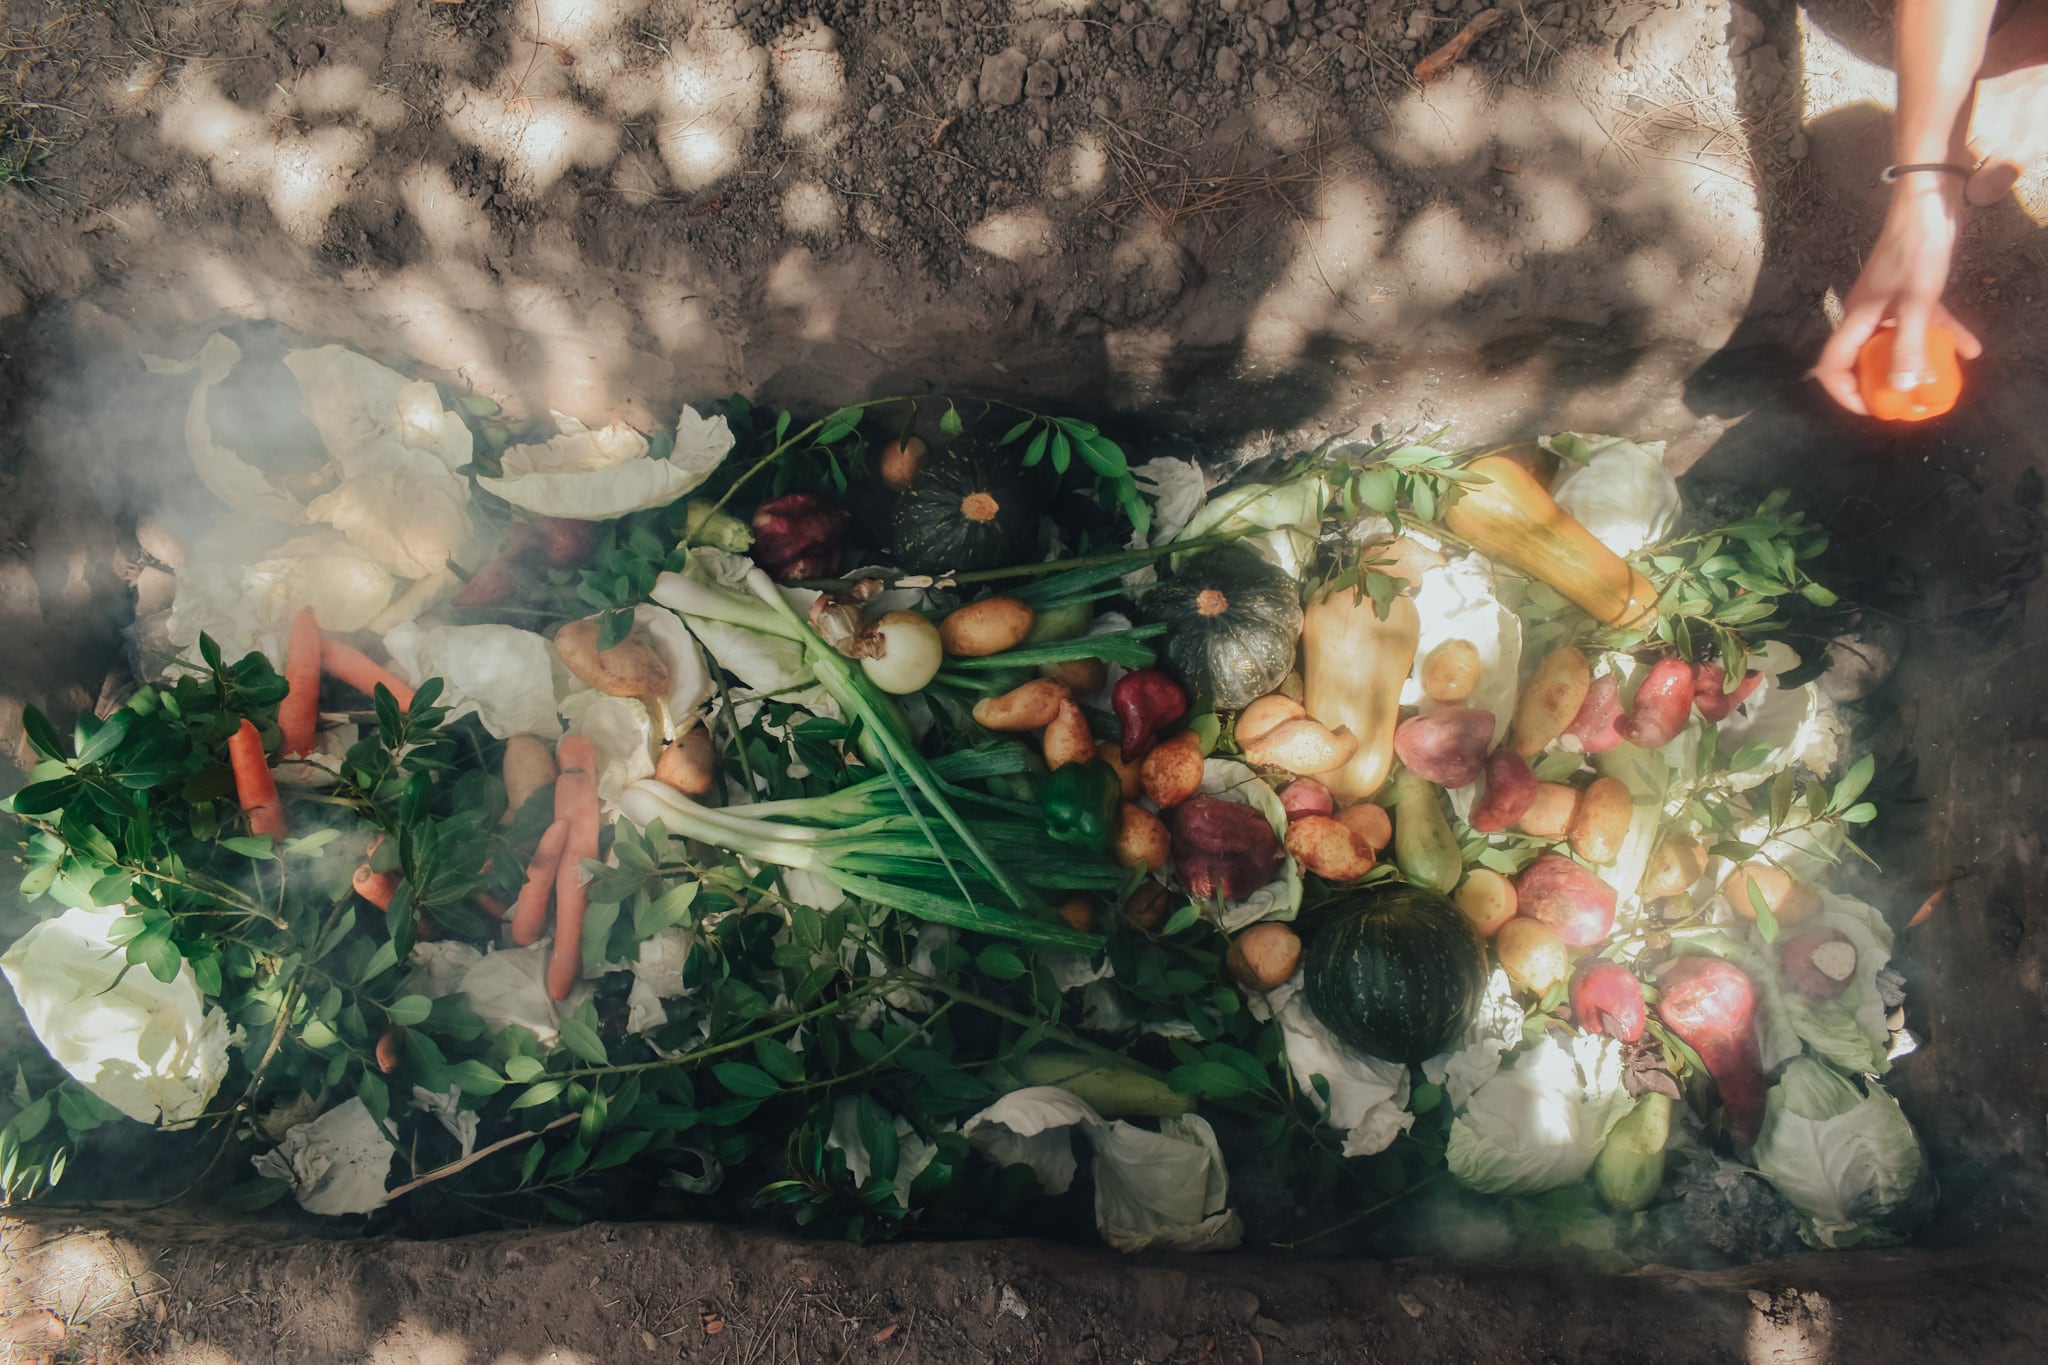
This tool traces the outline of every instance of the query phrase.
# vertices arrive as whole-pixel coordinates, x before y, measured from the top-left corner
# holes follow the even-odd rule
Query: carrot
[[[280,757],[297,757],[315,752],[318,721],[318,704],[323,652],[322,639],[314,609],[307,607],[300,610],[293,619],[287,651],[285,673],[289,690],[279,709],[278,721],[282,734]]]
[[[541,934],[560,863],[570,830],[567,823],[558,820],[546,830],[527,869],[527,876],[513,908],[511,940],[522,947],[536,942]]]
[[[324,636],[321,654],[322,667],[328,675],[368,695],[373,695],[376,685],[381,684],[389,690],[401,709],[409,708],[414,696],[413,688],[353,646],[329,636]]]
[[[227,742],[239,806],[247,816],[251,832],[280,840],[288,836],[288,825],[259,732],[251,721],[244,719],[238,730]]]
[[[488,893],[478,892],[472,897],[478,906],[495,919],[503,920],[510,912],[510,908],[500,899]]]
[[[556,788],[557,824],[566,822],[569,830],[564,852],[555,877],[555,932],[547,979],[549,998],[559,1001],[567,998],[581,971],[583,920],[588,901],[588,889],[582,872],[582,860],[598,856],[600,827],[594,743],[586,736],[568,735],[556,747],[561,769]]]
[[[355,872],[352,881],[353,890],[380,910],[388,910],[402,877],[402,873],[397,870],[381,873],[374,870],[369,862],[365,861]]]

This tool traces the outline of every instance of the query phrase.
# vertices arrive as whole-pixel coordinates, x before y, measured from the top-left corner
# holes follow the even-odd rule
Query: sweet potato
[[[1513,713],[1509,741],[1514,750],[1525,758],[1533,758],[1561,735],[1577,715],[1586,698],[1592,679],[1585,656],[1576,646],[1561,644],[1544,656],[1522,687]]]
[[[1359,802],[1335,812],[1335,819],[1361,836],[1376,853],[1384,851],[1391,842],[1393,833],[1391,816],[1383,806],[1369,802]]]
[[[1614,861],[1627,834],[1633,813],[1633,798],[1627,786],[1615,778],[1599,777],[1581,794],[1567,830],[1567,836],[1575,853],[1586,862],[1602,866]]]
[[[1518,912],[1518,898],[1514,885],[1505,875],[1488,868],[1475,868],[1468,872],[1452,898],[1456,906],[1472,924],[1475,931],[1484,937],[1494,937]]]
[[[1061,704],[1069,699],[1070,689],[1064,684],[1051,678],[1036,678],[997,696],[983,698],[975,703],[972,713],[975,722],[989,730],[1001,732],[1024,732],[1049,726],[1059,714]]]
[[[1477,648],[1470,640],[1450,639],[1436,646],[1424,660],[1420,675],[1423,692],[1433,701],[1446,704],[1461,702],[1470,697],[1477,686],[1481,675],[1481,662]]]
[[[555,647],[563,662],[577,678],[607,695],[632,698],[665,697],[670,690],[671,682],[668,666],[648,644],[630,637],[609,649],[599,650],[600,622],[594,617],[568,622],[556,632]]]
[[[1335,802],[1327,788],[1312,777],[1301,777],[1293,780],[1280,790],[1279,797],[1291,821],[1312,815],[1327,816],[1334,814]]]
[[[1562,747],[1575,747],[1586,755],[1603,753],[1624,742],[1620,727],[1624,712],[1620,699],[1618,678],[1611,673],[1593,680],[1579,709],[1565,730],[1569,743]]]
[[[1295,820],[1288,829],[1284,846],[1302,868],[1327,880],[1341,882],[1354,881],[1371,871],[1376,861],[1375,852],[1359,834],[1329,816],[1311,815]]]
[[[552,752],[546,743],[533,735],[513,735],[507,740],[501,762],[501,773],[507,795],[507,806],[503,821],[509,822],[534,793],[554,782],[557,770]]]
[[[1495,937],[1496,953],[1501,966],[1515,983],[1540,996],[1569,975],[1572,954],[1566,944],[1550,926],[1535,919],[1517,916],[1501,927]]]
[[[1555,840],[1565,837],[1579,798],[1579,791],[1566,783],[1539,783],[1535,797],[1528,809],[1518,818],[1515,827],[1522,832],[1541,839]]]
[[[1348,728],[1339,726],[1334,731],[1311,718],[1304,716],[1282,722],[1243,745],[1244,757],[1255,766],[1276,768],[1300,775],[1313,775],[1332,771],[1349,761],[1358,748],[1358,741]]]
[[[1401,723],[1395,733],[1394,748],[1402,763],[1419,777],[1447,789],[1467,786],[1479,778],[1487,751],[1491,747],[1496,721],[1492,712],[1476,708],[1457,707],[1411,718]]]
[[[1711,956],[1681,957],[1663,973],[1659,983],[1663,993],[1658,1009],[1661,1022],[1700,1057],[1718,1090],[1727,1114],[1729,1131],[1739,1149],[1754,1144],[1763,1116],[1767,1088],[1755,1026],[1755,987],[1748,977],[1733,964]]]
[[[1035,620],[1034,609],[1015,598],[998,596],[983,599],[957,609],[942,620],[939,627],[942,642],[947,653],[959,657],[986,657],[1014,648],[1028,635]]]
[[[1047,725],[1043,737],[1043,753],[1048,769],[1056,769],[1071,763],[1086,763],[1095,757],[1095,741],[1085,714],[1071,698],[1063,698],[1052,721]]]
[[[1787,982],[1801,994],[1813,999],[1831,999],[1843,992],[1855,975],[1858,964],[1858,953],[1853,941],[1836,929],[1822,927],[1806,931],[1782,943],[1779,948],[1780,967]]]
[[[1141,867],[1150,872],[1164,866],[1171,856],[1171,834],[1161,819],[1141,806],[1126,801],[1122,807],[1120,820],[1113,847],[1114,854],[1120,865],[1129,868]]]
[[[1646,1025],[1647,1010],[1641,984],[1635,973],[1618,962],[1601,961],[1593,964],[1578,974],[1570,990],[1571,1009],[1580,1029],[1588,1033],[1605,1033],[1623,1042],[1632,1043],[1640,1039]]]
[[[1684,729],[1690,718],[1694,699],[1694,676],[1692,666],[1682,659],[1666,658],[1654,664],[1638,687],[1627,715],[1619,724],[1622,738],[1641,748],[1657,749],[1670,742]]]
[[[1551,926],[1566,945],[1587,947],[1601,943],[1612,929],[1617,907],[1616,893],[1586,868],[1561,855],[1545,853],[1523,870],[1516,880],[1520,914]]]
[[[1298,968],[1302,953],[1302,943],[1295,931],[1284,923],[1268,921],[1253,925],[1236,936],[1226,954],[1226,966],[1232,976],[1249,989],[1270,991],[1290,980]]]
[[[1140,769],[1142,786],[1147,797],[1162,810],[1177,806],[1195,796],[1200,787],[1203,775],[1203,759],[1198,738],[1192,732],[1184,732],[1156,746],[1146,756]]]
[[[1243,899],[1276,876],[1281,862],[1281,844],[1263,815],[1253,808],[1210,796],[1197,796],[1175,807],[1169,816],[1176,873],[1184,888],[1196,898]]]
[[[1505,746],[1489,756],[1485,762],[1483,794],[1473,806],[1468,822],[1472,828],[1484,833],[1504,832],[1525,816],[1538,799],[1542,787],[1526,759]]]
[[[1704,873],[1706,865],[1706,852],[1699,840],[1685,835],[1671,835],[1661,841],[1653,852],[1639,887],[1640,894],[1647,899],[1655,899],[1682,894],[1690,889]]]

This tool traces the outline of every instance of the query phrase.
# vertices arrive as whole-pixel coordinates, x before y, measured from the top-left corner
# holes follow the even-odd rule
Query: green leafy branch
[[[1821,529],[1807,523],[1804,512],[1788,510],[1789,489],[1773,491],[1749,516],[1720,527],[1665,540],[1636,557],[1635,561],[1658,591],[1658,621],[1649,634],[1618,635],[1606,643],[1629,648],[1647,638],[1667,643],[1686,658],[1702,658],[1709,647],[1720,656],[1731,679],[1739,677],[1752,642],[1781,634],[1788,621],[1787,607],[1797,602],[1824,610],[1838,605],[1837,595],[1810,575],[1808,565],[1825,552],[1830,541]]]

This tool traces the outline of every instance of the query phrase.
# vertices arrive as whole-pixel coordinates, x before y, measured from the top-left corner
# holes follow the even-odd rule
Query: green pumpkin
[[[929,455],[899,498],[894,515],[893,538],[898,566],[912,573],[937,574],[985,570],[1017,564],[1029,558],[1036,543],[1040,502],[1037,482],[1011,452],[956,447]]]
[[[1334,911],[1312,935],[1304,956],[1304,997],[1315,1014],[1337,1037],[1367,1055],[1402,1064],[1418,1063],[1457,1045],[1483,998],[1487,973],[1485,953],[1469,922],[1444,895],[1404,883],[1361,889]]]
[[[1237,709],[1276,689],[1294,665],[1303,619],[1298,585],[1291,576],[1249,548],[1232,544],[1200,554],[1147,594],[1143,607],[1148,616],[1167,625],[1161,665],[1195,697],[1205,698],[1218,709]]]

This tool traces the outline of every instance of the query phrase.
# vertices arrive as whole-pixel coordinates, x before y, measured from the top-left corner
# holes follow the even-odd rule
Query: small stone
[[[1409,11],[1404,36],[1410,40],[1418,40],[1428,35],[1434,27],[1430,11],[1422,7]]]
[[[1035,98],[1050,98],[1057,92],[1060,82],[1059,72],[1049,61],[1039,60],[1029,64],[1025,73],[1023,89],[1025,96]]]
[[[953,103],[955,108],[961,110],[971,109],[977,103],[977,91],[976,84],[972,78],[963,76],[957,85]]]
[[[1448,13],[1455,12],[1459,7],[1461,0],[1435,0],[1437,10],[1442,13]]]
[[[1024,96],[1027,67],[1029,63],[1021,51],[1013,47],[985,58],[980,73],[978,96],[982,103],[1009,106],[1017,105]]]
[[[886,102],[878,101],[867,110],[867,121],[871,124],[880,124],[886,120],[888,113]]]
[[[1070,22],[1065,26],[1064,35],[1067,43],[1074,46],[1080,46],[1084,44],[1088,36],[1087,26],[1078,19]]]
[[[1158,25],[1149,25],[1135,30],[1135,45],[1139,56],[1149,65],[1157,67],[1165,57],[1172,35],[1165,27]]]
[[[1214,74],[1217,81],[1225,86],[1235,86],[1240,79],[1242,66],[1241,59],[1233,49],[1226,47],[1218,50],[1215,62]]]
[[[1047,134],[1039,127],[1034,125],[1026,129],[1026,142],[1035,149],[1043,149],[1047,142]]]
[[[1262,68],[1252,77],[1252,85],[1255,93],[1263,97],[1270,97],[1276,95],[1280,89],[1279,79],[1268,69]]]
[[[885,73],[884,80],[892,95],[899,96],[904,95],[906,88],[904,82],[898,77],[891,73]]]
[[[1192,0],[1152,0],[1152,10],[1157,17],[1165,22],[1176,32],[1184,30],[1189,23],[1192,16]]]
[[[1810,142],[1806,132],[1800,131],[1793,134],[1788,140],[1786,150],[1787,157],[1795,162],[1804,160],[1810,153]]]
[[[1171,67],[1177,71],[1185,72],[1194,70],[1199,64],[1201,53],[1201,42],[1199,36],[1191,33],[1181,37],[1174,47],[1170,59]]]
[[[1098,118],[1109,119],[1114,114],[1114,106],[1111,100],[1105,96],[1098,96],[1091,102],[1091,109]]]
[[[1291,15],[1290,7],[1286,0],[1269,0],[1260,11],[1260,17],[1267,25],[1276,27],[1288,21]]]

